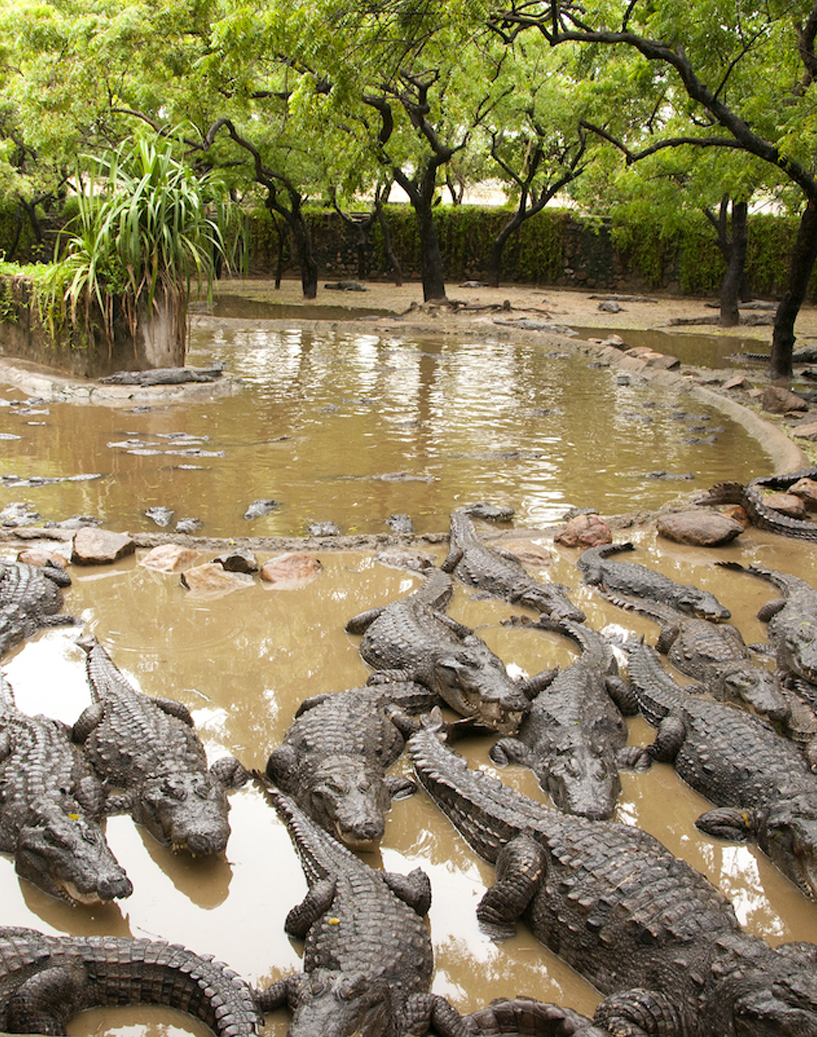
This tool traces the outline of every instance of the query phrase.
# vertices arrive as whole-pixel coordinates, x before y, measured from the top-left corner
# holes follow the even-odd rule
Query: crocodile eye
[[[184,784],[180,781],[176,779],[166,779],[163,783],[162,790],[165,794],[178,800],[183,800],[186,794]]]
[[[368,791],[371,787],[371,782],[367,780],[362,780],[358,785],[358,789],[360,792],[364,792]]]

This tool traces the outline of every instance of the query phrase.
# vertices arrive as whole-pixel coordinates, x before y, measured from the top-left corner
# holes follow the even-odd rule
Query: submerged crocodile
[[[42,567],[15,561],[0,560],[0,654],[4,654],[22,640],[31,636],[41,627],[74,624],[78,622],[72,615],[57,615],[63,607],[62,587],[70,585],[71,581],[67,573],[57,565],[49,564]]]
[[[785,491],[802,478],[817,479],[817,468],[808,468],[795,472],[781,475],[757,478],[744,485],[738,482],[721,482],[710,488],[706,495],[698,498],[693,502],[697,505],[712,506],[727,504],[740,504],[753,525],[780,535],[817,542],[817,522],[794,518],[772,508],[764,502],[763,490]]]
[[[543,617],[538,623],[525,624],[561,633],[575,641],[581,649],[581,655],[572,664],[558,672],[553,681],[534,698],[515,738],[502,738],[490,751],[491,759],[499,765],[511,762],[529,767],[556,806],[569,813],[595,819],[612,818],[621,788],[617,756],[627,742],[629,732],[621,708],[634,712],[629,691],[618,676],[618,668],[611,646],[601,634],[585,625],[563,620],[557,621]]]
[[[192,719],[186,708],[176,701],[150,698],[132,688],[95,638],[79,642],[87,653],[86,672],[94,701],[73,724],[73,740],[82,743],[92,765],[107,784],[123,790],[122,795],[109,797],[107,812],[128,812],[162,844],[197,855],[216,854],[224,850],[229,836],[227,787],[241,784],[249,775],[234,758],[217,761],[208,771],[205,751],[192,726]]]
[[[423,585],[409,595],[384,607],[373,609],[353,617],[346,625],[347,632],[363,635],[359,648],[361,656],[375,670],[368,682],[411,681],[423,684],[463,716],[476,718],[500,733],[514,733],[530,705],[530,698],[538,686],[536,676],[521,684],[513,681],[502,662],[474,632],[442,612],[453,592],[451,577],[438,569],[431,569]]]
[[[567,588],[560,583],[544,584],[533,579],[515,555],[489,546],[481,541],[467,509],[460,509],[450,515],[449,553],[441,565],[443,571],[451,573],[466,585],[478,588],[491,596],[506,600],[513,604],[528,607],[538,612],[579,622],[585,619],[584,613],[569,600]]]
[[[425,916],[431,903],[430,880],[419,867],[407,876],[371,869],[304,814],[290,798],[268,786],[268,792],[297,849],[309,887],[305,900],[289,912],[284,926],[289,934],[304,939],[303,972],[278,981],[257,996],[264,1012],[287,1006],[293,1015],[288,1034],[292,1037],[344,1037],[362,1033],[370,1037],[394,1037],[404,1034],[422,1035],[431,1030],[440,1037],[466,1037],[466,1029],[458,1013],[443,997],[429,992],[433,971],[433,950]]]
[[[611,555],[634,550],[634,545],[630,541],[617,544],[607,544],[587,549],[578,557],[577,566],[584,575],[586,583],[596,586],[604,593],[639,598],[645,598],[671,606],[684,614],[717,622],[728,620],[732,614],[711,593],[692,585],[683,585],[656,571],[637,563],[610,559]]]
[[[280,789],[290,795],[307,814],[347,845],[367,848],[382,838],[392,797],[413,792],[416,786],[409,779],[386,775],[386,770],[402,754],[406,739],[417,727],[410,713],[427,712],[440,700],[421,684],[395,683],[318,696],[303,702],[281,745],[270,754],[265,771]]]
[[[16,873],[49,894],[76,904],[97,903],[131,895],[132,885],[107,844],[101,823],[104,813],[104,793],[87,760],[70,741],[67,727],[44,716],[33,717],[17,709],[10,686],[0,675],[0,851],[14,855]]]
[[[250,1037],[256,1033],[262,1020],[251,988],[225,965],[208,957],[200,956],[179,945],[145,939],[103,936],[77,937],[52,936],[22,927],[1,927],[0,932],[0,1032],[66,1034],[66,1022],[85,1009],[106,1005],[153,1004],[170,1006],[203,1021],[215,1034],[225,1037]]]
[[[775,649],[777,666],[780,670],[817,685],[817,590],[804,580],[796,576],[754,564],[745,567],[735,562],[717,562],[720,567],[750,574],[773,584],[780,591],[781,596],[766,603],[758,613],[758,618],[767,623],[767,634]]]
[[[755,666],[742,636],[735,626],[724,623],[714,624],[709,621],[687,616],[670,607],[646,600],[640,601],[609,595],[607,599],[620,607],[647,615],[662,626],[655,647],[681,672],[695,679],[704,691],[717,700],[744,703],[773,721],[785,721],[790,713],[790,707],[778,676],[761,667]]]
[[[477,854],[496,866],[498,883],[485,894],[477,910],[481,921],[498,935],[512,930],[515,919],[523,918],[535,936],[604,994],[593,1020],[615,1035],[677,1037],[800,1037],[817,1033],[817,946],[801,943],[772,947],[741,929],[729,901],[696,870],[674,856],[651,835],[633,826],[567,815],[529,799],[482,771],[468,769],[464,759],[442,745],[434,730],[424,729],[408,742],[418,779]]]
[[[655,649],[632,638],[627,644],[629,677],[643,715],[659,732],[648,752],[659,761],[673,763],[680,778],[719,808],[700,815],[695,825],[707,834],[743,842],[752,837],[775,864],[806,896],[817,899],[817,780],[796,745],[781,736],[766,720],[732,706],[689,693],[668,676]]]

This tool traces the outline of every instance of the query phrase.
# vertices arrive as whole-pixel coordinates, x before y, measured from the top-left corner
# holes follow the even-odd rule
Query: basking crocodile
[[[203,1021],[214,1033],[226,1037],[252,1037],[262,1021],[252,990],[231,969],[209,957],[200,956],[176,944],[135,938],[102,936],[80,937],[50,936],[28,928],[4,927],[0,929],[0,1032],[9,1033],[67,1034],[66,1024],[72,1017],[89,1008],[108,1005],[141,1004],[167,1005]]]
[[[738,482],[722,482],[710,488],[706,495],[698,498],[693,503],[698,505],[713,506],[728,504],[738,504],[742,506],[753,525],[780,535],[817,542],[817,522],[794,518],[772,508],[764,502],[763,490],[786,491],[801,478],[817,479],[817,468],[808,468],[795,472],[781,475],[757,478],[744,485]]]
[[[817,1032],[817,946],[791,943],[774,949],[741,929],[729,901],[691,866],[672,856],[656,838],[633,826],[570,816],[527,798],[484,772],[468,769],[464,759],[442,745],[433,730],[423,729],[408,742],[418,779],[474,850],[497,868],[497,884],[484,895],[477,912],[482,922],[497,933],[508,932],[517,918],[523,917],[535,936],[604,994],[593,1021],[616,1035],[676,1037],[799,1037]]]
[[[717,562],[721,567],[754,575],[771,583],[781,592],[781,597],[768,602],[758,613],[758,618],[767,623],[767,634],[775,649],[777,665],[782,672],[792,674],[812,683],[817,683],[817,591],[802,578],[753,564],[745,567],[735,562]]]
[[[646,600],[641,601],[608,595],[609,600],[620,607],[647,615],[662,626],[655,647],[681,672],[696,679],[702,690],[718,700],[746,704],[773,721],[785,721],[790,713],[790,707],[778,676],[754,664],[740,632],[733,625],[724,623],[714,624],[709,621],[687,616],[670,607]]]
[[[100,824],[104,814],[104,793],[87,760],[70,741],[68,728],[56,721],[42,716],[32,717],[16,708],[10,687],[0,675],[0,851],[14,855],[16,872],[49,894],[76,904],[97,903],[131,895],[133,886],[111,852]]]
[[[615,594],[639,598],[647,598],[673,607],[684,614],[717,622],[729,619],[732,614],[709,592],[691,585],[681,585],[661,573],[636,563],[618,560],[609,560],[611,555],[634,550],[634,545],[630,541],[617,544],[607,544],[587,549],[578,557],[577,566],[584,575],[586,583],[599,587],[605,594]]]
[[[71,580],[67,573],[57,565],[51,564],[41,567],[14,561],[0,560],[0,654],[5,653],[25,638],[30,637],[41,627],[74,624],[78,622],[72,615],[57,615],[63,607],[62,587],[70,585]]]
[[[568,1008],[523,997],[511,999],[497,999],[487,1006],[462,1017],[468,1032],[476,1037],[609,1037],[609,1031],[596,1027],[591,1020]]]
[[[450,515],[449,553],[441,565],[443,571],[451,573],[466,585],[478,588],[491,596],[506,600],[513,604],[528,607],[538,612],[579,622],[585,619],[585,614],[569,600],[567,587],[557,583],[547,584],[538,582],[531,577],[517,557],[511,553],[493,548],[481,541],[467,509],[459,509]]]
[[[386,770],[402,754],[406,739],[417,727],[410,713],[427,712],[440,700],[420,684],[394,683],[317,696],[303,702],[281,745],[270,754],[266,767],[266,774],[320,825],[349,846],[369,847],[381,839],[392,797],[413,792],[416,786],[406,778],[386,776]]]
[[[773,862],[807,896],[817,899],[817,780],[796,745],[781,736],[766,720],[732,706],[689,693],[668,676],[656,650],[632,638],[627,644],[629,677],[643,716],[659,730],[654,744],[647,749],[651,756],[663,762],[672,762],[682,780],[719,807],[698,817],[696,827],[710,835],[744,842],[752,836]]]
[[[359,648],[361,656],[375,671],[368,682],[411,681],[423,684],[463,716],[476,718],[503,734],[515,732],[530,705],[529,700],[537,686],[537,676],[520,685],[511,678],[502,662],[471,629],[457,622],[442,612],[454,591],[450,576],[438,569],[431,569],[423,585],[409,595],[384,607],[373,609],[353,617],[346,625],[347,632],[363,635]]]
[[[108,798],[107,812],[130,812],[135,821],[145,826],[155,838],[175,851],[186,850],[195,855],[217,854],[224,850],[229,836],[227,787],[241,784],[249,775],[234,758],[216,762],[208,771],[205,750],[192,727],[192,719],[183,704],[170,700],[148,698],[131,687],[100,644],[94,638],[78,642],[87,651],[86,670],[94,701],[73,725],[73,739],[81,743],[99,776],[109,785],[122,789],[124,794]]]
[[[621,708],[634,712],[629,691],[618,676],[618,669],[611,646],[600,633],[584,625],[565,620],[557,621],[543,617],[539,622],[526,624],[561,633],[575,641],[582,651],[579,658],[556,675],[553,681],[534,698],[515,738],[502,738],[490,750],[491,759],[500,765],[511,762],[530,767],[556,807],[570,813],[594,819],[612,818],[621,788],[616,754],[627,744],[628,730]]]
[[[343,1037],[359,1033],[372,1037],[393,1037],[404,1034],[423,1035],[431,1029],[441,1037],[465,1037],[467,1031],[457,1011],[442,997],[429,992],[433,971],[433,949],[425,918],[432,895],[428,878],[419,867],[406,876],[371,869],[304,814],[290,798],[268,786],[268,792],[297,849],[309,887],[306,898],[287,915],[286,932],[304,939],[303,972],[278,981],[257,996],[259,1005],[266,1012],[287,1005],[293,1014],[289,1037]]]

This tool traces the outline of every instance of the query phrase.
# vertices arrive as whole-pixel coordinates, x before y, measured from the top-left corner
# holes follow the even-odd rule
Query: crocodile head
[[[606,747],[589,744],[584,740],[574,741],[564,738],[548,748],[545,760],[539,764],[534,761],[532,767],[544,791],[548,793],[554,805],[566,813],[585,817],[591,820],[606,820],[613,816],[617,800],[621,792],[621,781],[613,753]]]
[[[797,885],[806,896],[817,900],[817,812],[814,808],[813,797],[809,793],[801,795],[794,794],[769,813],[759,829],[759,839],[761,847],[779,869]]]
[[[391,1037],[395,1032],[394,1018],[389,986],[383,977],[370,975],[360,972],[342,972],[319,968],[306,975],[299,989],[297,1004],[289,1028],[288,1037],[382,1037]]]
[[[309,804],[307,811],[320,825],[332,833],[346,845],[362,849],[370,849],[383,837],[385,825],[385,815],[391,807],[391,797],[382,775],[375,773],[373,768],[356,756],[338,754],[325,757],[306,781]]]
[[[817,683],[817,626],[805,618],[801,623],[794,624],[786,628],[782,637],[777,640],[776,645],[777,662],[780,669],[792,673],[812,683]]]
[[[156,839],[176,852],[184,850],[195,856],[221,853],[225,849],[230,832],[228,818],[229,805],[224,785],[209,771],[180,770],[149,777],[142,784],[139,795],[134,795],[133,817],[135,821],[144,825]]]
[[[508,674],[504,664],[481,639],[469,634],[463,640],[461,647],[442,653],[434,659],[434,689],[447,704],[464,716],[476,718],[499,733],[508,735],[516,732],[524,716],[530,710],[530,702],[521,689]]]
[[[20,830],[15,857],[15,865],[17,873],[51,895],[76,904],[92,904],[129,896],[133,890],[131,882],[112,854],[100,827],[83,816],[82,807],[71,797],[62,793],[42,797],[32,805],[32,822]]]
[[[807,1037],[817,1032],[817,948],[807,943],[789,943],[773,949],[759,942],[747,953],[738,953],[725,962],[722,958],[715,963],[716,971],[725,970],[722,983],[716,985],[712,1015],[724,1023],[707,1032],[733,1033],[738,1037]],[[718,941],[721,954],[725,944],[746,943],[745,933]]]
[[[722,622],[731,618],[731,612],[719,602],[713,594],[693,585],[683,585],[674,605],[680,612],[700,619],[704,619],[714,622]]]
[[[779,678],[771,672],[749,665],[733,669],[724,675],[723,686],[728,699],[738,702],[742,701],[753,707],[758,714],[768,717],[772,721],[784,720],[790,715],[790,709],[781,689]]]

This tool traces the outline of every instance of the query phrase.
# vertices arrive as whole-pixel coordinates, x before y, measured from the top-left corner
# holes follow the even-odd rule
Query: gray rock
[[[697,508],[687,511],[658,516],[656,527],[659,535],[676,542],[700,546],[717,546],[731,542],[744,531],[743,525],[727,515],[704,508]]]

